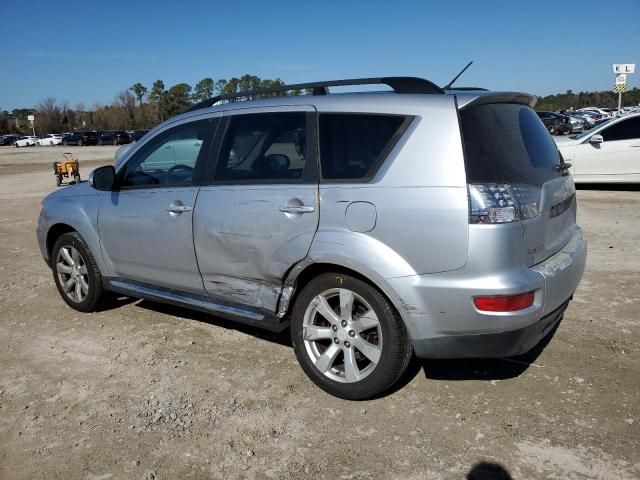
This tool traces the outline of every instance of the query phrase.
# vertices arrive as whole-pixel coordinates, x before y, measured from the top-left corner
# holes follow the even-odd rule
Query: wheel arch
[[[278,316],[283,317],[290,314],[300,292],[309,281],[321,274],[330,272],[350,275],[367,283],[380,292],[394,307],[400,316],[411,338],[411,323],[408,319],[408,313],[405,308],[402,300],[385,280],[364,268],[360,269],[351,265],[347,266],[338,262],[328,261],[314,261],[307,258],[296,265],[290,270],[286,278],[283,292],[279,306]]]
[[[46,235],[46,253],[50,263],[52,262],[52,253],[53,247],[58,238],[66,233],[77,232],[77,230],[68,224],[64,223],[56,223],[49,228]]]

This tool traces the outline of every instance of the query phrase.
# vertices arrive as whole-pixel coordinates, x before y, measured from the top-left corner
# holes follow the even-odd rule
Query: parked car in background
[[[47,146],[62,145],[62,135],[58,134],[47,134],[39,137],[36,141],[36,145],[43,146]]]
[[[36,138],[33,136],[22,136],[14,142],[14,146],[17,147],[23,147],[34,146],[36,143]]]
[[[586,120],[577,116],[565,113],[565,116],[567,116],[572,129],[570,133],[579,133],[589,128]]]
[[[539,111],[537,114],[551,135],[567,135],[573,133],[573,126],[570,122],[568,117],[555,112]]]
[[[326,95],[328,86],[366,83],[361,79],[305,84],[321,95],[277,97],[215,105],[216,97],[164,122],[123,153],[116,163],[94,170],[88,181],[52,193],[43,200],[37,230],[38,244],[63,301],[81,313],[95,310],[108,292],[183,306],[273,331],[289,329],[294,352],[304,372],[319,386],[335,396],[353,400],[377,397],[401,379],[414,353],[420,358],[509,357],[529,351],[558,325],[582,276],[586,259],[586,238],[576,222],[576,189],[554,142],[531,107],[536,97],[520,93],[445,90],[424,79],[396,77],[366,81],[390,86],[395,92]]]
[[[569,111],[569,115],[573,117],[583,121],[585,130],[595,125],[596,121],[595,117],[585,112],[575,111]]]
[[[97,132],[93,131],[76,131],[64,135],[62,141],[62,145],[76,145],[80,146],[87,145],[97,145],[98,141]]]
[[[611,115],[609,111],[600,108],[592,107],[585,107],[577,110],[578,111],[590,113],[600,117],[597,118],[610,118]]]
[[[19,135],[13,134],[9,134],[1,137],[0,138],[0,146],[10,146],[14,145],[14,142],[20,138],[22,137]]]
[[[640,183],[640,113],[633,113],[615,118],[573,137],[555,139],[564,160],[571,163],[571,172],[575,182],[590,183]]]
[[[121,145],[131,143],[131,139],[128,133],[123,130],[107,130],[103,131],[98,131],[98,145]]]
[[[140,130],[136,130],[130,135],[133,142],[139,141],[149,130],[147,129],[138,129]]]

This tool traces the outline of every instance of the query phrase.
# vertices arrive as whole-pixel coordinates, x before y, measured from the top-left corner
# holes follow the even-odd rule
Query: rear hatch
[[[563,248],[570,240],[576,221],[575,186],[565,167],[555,143],[542,122],[530,106],[522,103],[491,103],[490,96],[477,103],[467,103],[459,112],[464,145],[465,161],[470,203],[470,223],[503,223],[522,222],[524,245],[528,265],[532,266],[543,261]]]

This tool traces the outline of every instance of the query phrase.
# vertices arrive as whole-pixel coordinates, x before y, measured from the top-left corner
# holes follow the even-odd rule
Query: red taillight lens
[[[522,294],[505,296],[474,297],[474,303],[477,308],[482,311],[497,312],[511,312],[525,309],[534,304],[534,291]]]

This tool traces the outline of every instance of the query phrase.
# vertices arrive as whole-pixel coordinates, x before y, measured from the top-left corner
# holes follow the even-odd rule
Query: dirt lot
[[[368,478],[463,479],[477,462],[495,462],[506,468],[514,479],[560,478],[616,480],[640,477],[640,190],[579,190],[579,219],[589,238],[589,259],[585,277],[557,332],[546,346],[523,358],[488,361],[434,361],[415,363],[402,388],[384,398],[367,402],[347,402],[329,396],[309,382],[297,364],[286,336],[276,336],[197,313],[143,301],[125,301],[110,310],[88,315],[73,311],[59,298],[50,272],[39,255],[34,232],[41,198],[56,187],[49,167],[63,149],[0,149],[0,479],[42,479],[323,478],[363,479]],[[72,148],[81,158],[83,179],[90,168],[113,159],[113,147]]]

